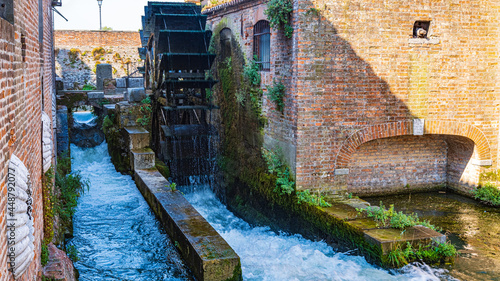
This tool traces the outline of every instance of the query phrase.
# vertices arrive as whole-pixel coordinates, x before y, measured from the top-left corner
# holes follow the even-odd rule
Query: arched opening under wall
[[[379,195],[441,189],[445,187],[449,187],[461,192],[468,192],[479,180],[480,167],[472,164],[470,160],[474,158],[474,142],[469,138],[453,135],[439,135],[427,134],[421,136],[407,135],[376,139],[362,144],[355,150],[348,165],[349,173],[347,180],[347,192],[359,195]]]

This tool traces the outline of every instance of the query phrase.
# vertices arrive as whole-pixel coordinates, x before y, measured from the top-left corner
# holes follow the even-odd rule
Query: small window
[[[13,4],[13,0],[0,0],[0,17],[6,20],[12,24],[14,23]]]
[[[261,20],[255,24],[254,29],[254,55],[256,58],[256,62],[260,67],[261,70],[268,71],[270,68],[270,32],[269,21]]]
[[[430,21],[417,21],[414,23],[413,32],[413,37],[416,38],[427,38],[427,37],[429,33]]]

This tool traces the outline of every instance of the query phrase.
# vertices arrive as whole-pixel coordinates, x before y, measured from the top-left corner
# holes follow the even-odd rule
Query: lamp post
[[[102,24],[101,11],[101,7],[103,0],[97,0],[99,6],[99,10],[100,26],[100,30],[102,30]]]

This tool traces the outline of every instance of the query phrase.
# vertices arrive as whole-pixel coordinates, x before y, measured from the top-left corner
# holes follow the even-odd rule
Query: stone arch
[[[360,145],[369,141],[377,139],[408,135],[414,135],[414,120],[407,120],[403,121],[384,123],[365,127],[352,134],[342,145],[336,157],[336,170],[347,168],[353,154]],[[478,165],[491,165],[491,154],[488,140],[480,129],[468,123],[463,122],[440,120],[425,120],[424,130],[424,134],[456,135],[465,137],[471,139],[476,146]]]

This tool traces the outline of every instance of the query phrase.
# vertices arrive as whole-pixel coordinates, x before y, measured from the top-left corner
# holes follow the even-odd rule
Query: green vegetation
[[[142,104],[140,108],[140,112],[144,115],[136,120],[136,122],[142,126],[149,126],[149,125],[151,121],[151,116],[152,110],[151,105],[151,101],[150,97],[147,97],[141,101]]]
[[[108,134],[110,129],[113,127],[113,123],[109,116],[107,115],[106,115],[103,120],[102,127],[102,132],[103,130],[104,134]]]
[[[70,61],[70,64],[75,64],[78,59],[78,55],[82,52],[79,49],[75,48],[71,48],[69,52],[68,53],[68,57]]]
[[[404,246],[404,250],[401,244],[400,244],[393,250],[388,253],[386,261],[385,261],[387,265],[398,268],[403,266],[411,262],[420,260],[431,264],[435,264],[443,262],[452,258],[456,256],[457,252],[455,248],[452,244],[448,243],[436,243],[433,245],[431,244],[423,246],[419,244],[418,248],[414,248],[408,241]]]
[[[53,197],[55,202],[54,207],[55,213],[59,216],[62,229],[72,229],[72,217],[75,211],[77,205],[77,201],[81,193],[83,193],[86,187],[88,190],[88,182],[82,179],[82,178],[78,171],[70,173],[71,169],[71,166],[67,164],[71,161],[69,157],[61,157],[58,161],[57,169],[55,179],[55,184],[58,191],[57,195]]]
[[[331,204],[327,202],[326,201],[322,195],[318,192],[318,194],[312,194],[311,195],[310,190],[306,190],[302,191],[296,191],[297,201],[299,204],[304,203],[306,203],[310,205],[322,207],[331,207]]]
[[[48,263],[49,259],[49,253],[47,245],[45,242],[46,241],[43,241],[41,247],[41,262],[42,266],[44,266]]]
[[[500,206],[500,189],[495,185],[492,183],[488,182],[482,186],[475,188],[473,191],[474,198],[478,199],[494,206]]]
[[[244,68],[244,75],[248,82],[253,86],[260,86],[261,80],[259,65],[256,62],[257,58],[258,57],[254,56],[254,59],[249,62]]]
[[[171,190],[172,191],[176,191],[177,190],[176,185],[177,187],[176,183],[172,183],[174,182],[171,183],[165,187],[169,187]]]
[[[361,213],[365,212],[369,218],[373,218],[376,223],[378,227],[388,227],[398,229],[406,229],[404,228],[420,225],[427,227],[434,230],[439,231],[438,227],[431,224],[427,221],[420,221],[417,214],[413,213],[409,215],[407,215],[402,212],[398,212],[394,210],[394,206],[392,203],[387,211],[381,201],[379,207],[369,207],[365,209],[356,209]]]
[[[88,83],[84,85],[82,89],[83,90],[96,90],[97,88],[93,85],[89,83]]]
[[[105,26],[104,27],[103,26],[101,30],[104,31],[112,31],[113,29],[111,27]]]
[[[273,85],[272,86],[268,88],[268,92],[267,94],[270,100],[275,103],[277,111],[283,112],[284,104],[285,87],[283,83],[280,81],[279,82],[273,81]]]
[[[269,174],[275,174],[277,177],[276,181],[276,185],[274,191],[282,195],[286,194],[290,195],[295,189],[295,182],[291,180],[290,172],[288,167],[282,162],[279,156],[280,152],[276,153],[274,151],[262,148],[262,155],[267,164]]]
[[[74,245],[70,245],[66,247],[66,252],[69,258],[74,262],[76,262],[80,260],[78,256],[78,251]]]
[[[291,14],[293,10],[293,5],[291,0],[270,0],[267,4],[267,9],[263,12],[268,16],[270,23],[270,27],[278,29],[283,30],[284,34],[287,38],[292,38],[293,29],[290,24],[290,20]]]
[[[43,209],[44,231],[43,244],[46,245],[50,243],[53,239],[54,235],[54,226],[53,189],[54,172],[54,168],[51,166],[49,170],[46,172],[42,178],[42,189]]]
[[[170,177],[170,173],[169,169],[167,165],[161,161],[157,159],[155,159],[155,166],[158,171],[162,174],[164,178],[168,179]]]
[[[101,57],[105,55],[106,53],[105,49],[102,47],[97,47],[92,50],[92,55],[95,61],[97,61],[101,59]]]
[[[263,92],[260,86],[261,82],[260,70],[259,66],[256,62],[256,57],[255,59],[250,61],[245,66],[243,70],[243,80],[245,85],[244,90],[238,90],[243,97],[243,92],[248,93],[251,109],[254,114],[258,119],[261,124],[265,123],[265,119],[262,115],[262,98]],[[240,99],[249,100],[246,98],[240,98]]]
[[[310,205],[324,207],[329,207],[332,205],[325,201],[324,197],[318,192],[318,194],[312,194],[309,190],[299,191],[295,191],[295,182],[292,179],[289,168],[282,162],[279,155],[281,153],[278,149],[278,153],[274,152],[274,151],[262,148],[262,155],[267,165],[267,169],[270,174],[276,175],[276,185],[273,191],[281,195],[291,195],[295,192],[295,195],[297,199],[297,204],[306,203]]]

